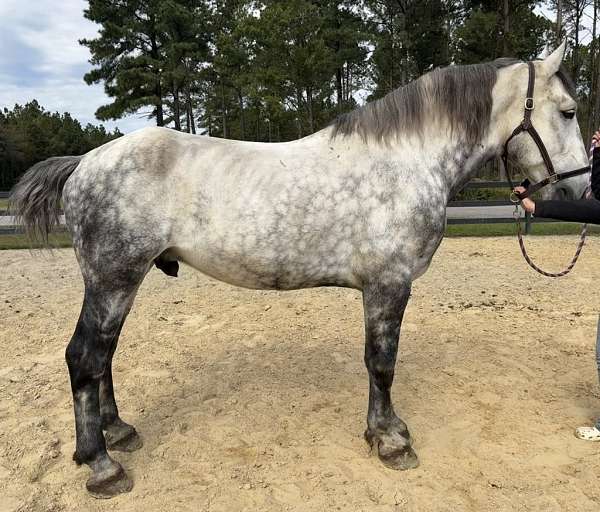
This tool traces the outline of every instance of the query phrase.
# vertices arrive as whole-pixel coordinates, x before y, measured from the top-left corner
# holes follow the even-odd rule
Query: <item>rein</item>
[[[529,266],[542,275],[555,278],[567,275],[574,267],[584,246],[587,233],[587,225],[583,225],[579,242],[574,255],[567,267],[559,272],[553,273],[545,271],[536,265],[528,255],[523,238],[518,205],[524,199],[548,185],[555,184],[566,179],[589,172],[589,166],[566,172],[557,173],[546,148],[539,134],[532,123],[531,116],[535,106],[533,95],[535,83],[535,68],[533,62],[527,62],[529,72],[528,85],[524,108],[524,117],[522,121],[514,130],[505,143],[502,155],[502,160],[511,190],[515,188],[511,178],[508,163],[508,143],[516,136],[523,132],[528,133],[535,143],[541,155],[548,174],[546,178],[535,184],[528,186],[525,191],[521,193],[511,192],[511,200],[515,205],[514,217],[517,225],[517,235],[522,255]]]

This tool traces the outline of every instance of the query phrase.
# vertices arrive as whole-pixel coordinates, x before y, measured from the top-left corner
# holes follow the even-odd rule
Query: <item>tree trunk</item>
[[[243,97],[240,90],[237,91],[238,95],[238,100],[240,111],[240,123],[241,139],[245,141],[245,114],[243,101]]]
[[[574,34],[573,61],[573,80],[576,85],[578,84],[579,74],[579,31],[580,29],[582,12],[579,7],[579,2],[577,2],[576,7],[575,27]]]
[[[597,45],[596,37],[597,31],[597,24],[596,20],[598,8],[598,0],[594,0],[593,5],[593,12],[592,41],[590,46],[589,67],[590,65],[591,74],[590,93],[588,97],[588,116],[587,137],[589,139],[594,131],[595,123],[595,110],[592,99],[597,95],[597,84],[596,75],[597,57],[596,59]]]
[[[163,103],[160,68],[154,73],[156,78],[154,79],[156,80],[154,92],[157,98],[156,107],[156,124],[161,127],[164,126],[164,116]],[[150,34],[151,46],[151,56],[156,62],[159,58],[158,46],[156,38],[156,34],[152,33]],[[154,24],[154,20],[152,17],[152,21]]]
[[[302,93],[300,89],[296,89],[296,96],[297,104],[296,109],[297,115],[296,119],[298,131],[298,138],[302,138],[302,131],[301,114],[303,101],[302,97]]]
[[[162,99],[162,90],[160,82],[160,76],[158,76],[156,85],[155,89],[155,93],[158,99],[156,106],[156,124],[160,127],[164,126],[164,117]]]
[[[346,66],[346,71],[345,90],[344,99],[346,103],[346,104],[350,104],[351,99],[352,95],[352,84],[351,65],[347,63]]]
[[[307,100],[309,123],[310,133],[314,133],[315,129],[314,128],[314,120],[313,105],[312,88],[306,88]]]
[[[227,138],[228,137],[227,126],[227,117],[225,101],[225,94],[224,85],[222,81],[221,82],[221,99],[222,121],[222,128],[223,138]]]
[[[193,110],[193,106],[189,86],[186,89],[186,106],[187,114],[189,121],[189,130],[192,134],[196,134],[196,129]]]
[[[181,113],[179,97],[179,87],[176,80],[173,80],[173,113],[175,129],[178,131],[181,131]]]
[[[598,94],[598,91],[595,91],[594,117],[593,126],[590,133],[593,133],[597,128],[598,130],[598,125],[600,121],[600,94]],[[600,83],[600,66],[597,62],[596,69],[596,82],[597,90]]]
[[[343,109],[344,97],[342,73],[342,69],[338,67],[336,70],[336,87],[337,103],[338,111],[342,113]]]
[[[556,43],[558,46],[561,42],[562,32],[562,13],[563,5],[562,0],[557,0],[557,10],[556,33]]]
[[[395,59],[394,50],[394,35],[393,18],[392,11],[393,10],[389,9],[389,13],[390,17],[389,21],[390,25],[390,52],[391,56],[390,61],[390,80],[389,91],[394,90],[394,63]]]
[[[256,128],[256,135],[255,139],[256,141],[260,141],[260,107],[257,111]]]
[[[509,7],[509,0],[504,0],[503,5],[503,18],[504,22],[503,33],[503,57],[507,57],[509,54],[509,34],[510,30]]]

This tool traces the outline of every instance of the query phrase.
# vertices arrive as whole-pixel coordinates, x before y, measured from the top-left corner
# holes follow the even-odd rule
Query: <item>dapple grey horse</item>
[[[185,134],[162,128],[147,128],[120,138],[79,157],[51,158],[30,168],[12,193],[12,207],[32,235],[44,239],[58,219],[61,201],[85,284],[82,312],[66,352],[74,403],[76,434],[75,461],[93,469],[86,488],[95,496],[108,497],[131,489],[132,483],[119,463],[109,456],[107,450],[135,450],[142,445],[136,430],[120,419],[113,391],[111,364],[121,330],[141,282],[154,263],[169,275],[176,275],[180,261],[214,278],[245,288],[285,290],[322,286],[352,287],[363,292],[366,339],[365,360],[370,380],[366,438],[385,465],[395,469],[413,468],[418,464],[406,424],[395,413],[390,396],[402,317],[410,295],[411,283],[425,272],[444,234],[446,204],[486,161],[498,156],[512,131],[522,120],[529,71],[524,62],[501,60],[491,63],[438,69],[381,99],[343,116],[322,131],[293,142],[271,144],[235,141]],[[544,60],[536,61],[535,109],[532,118],[558,170],[586,166],[587,158],[575,115],[576,103],[570,82],[560,68],[565,49],[564,44]],[[526,170],[532,181],[544,177],[541,155],[527,134],[520,134],[509,143],[510,157]],[[560,185],[572,197],[582,196],[588,178],[578,177]]]

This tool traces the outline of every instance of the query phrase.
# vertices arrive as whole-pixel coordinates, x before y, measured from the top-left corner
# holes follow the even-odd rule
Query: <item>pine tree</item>
[[[103,82],[106,93],[115,100],[111,103],[100,107],[95,114],[100,120],[117,119],[146,107],[150,107],[149,117],[155,118],[158,126],[164,125],[164,99],[165,95],[163,71],[166,67],[166,63],[161,30],[161,0],[124,0],[117,2],[110,0],[89,0],[89,6],[84,12],[85,17],[101,26],[99,36],[94,39],[84,39],[79,42],[89,48],[92,56],[90,62],[96,67],[83,77],[88,84]]]

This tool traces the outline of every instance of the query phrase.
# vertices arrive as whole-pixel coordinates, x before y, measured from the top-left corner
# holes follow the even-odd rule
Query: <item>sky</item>
[[[94,116],[96,108],[111,101],[104,93],[102,84],[87,86],[82,76],[93,67],[88,62],[90,55],[88,49],[77,42],[82,38],[94,38],[99,27],[83,17],[83,11],[87,4],[84,0],[0,0],[0,108],[12,108],[15,103],[23,104],[35,98],[48,111],[69,112],[84,125],[88,123],[102,124],[111,129],[117,127],[125,133],[154,123],[140,116],[130,116],[116,121],[100,122]]]
[[[94,38],[99,27],[82,16],[87,3],[83,0],[0,0],[0,108],[12,108],[15,103],[23,104],[34,99],[49,111],[69,112],[83,124],[89,123],[100,124],[94,114],[98,107],[111,101],[104,93],[102,84],[88,86],[83,80],[83,75],[92,68],[88,61],[90,57],[89,51],[77,42],[82,38]],[[115,121],[101,122],[109,129],[117,127],[125,133],[154,123],[139,114]],[[590,10],[584,18],[586,22],[581,34],[584,44],[591,39],[590,24]],[[547,9],[538,9],[539,13],[552,19],[556,16]]]

